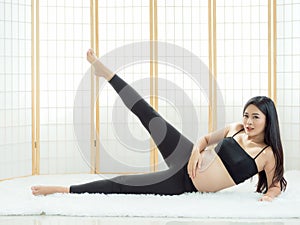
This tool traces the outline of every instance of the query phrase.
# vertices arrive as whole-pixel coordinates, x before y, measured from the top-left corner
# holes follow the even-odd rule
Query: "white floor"
[[[193,218],[204,221],[211,218],[218,219],[236,219],[240,221],[242,219],[269,219],[273,220],[286,219],[300,219],[300,198],[299,194],[300,178],[300,171],[290,171],[285,174],[288,180],[288,190],[271,203],[258,201],[260,194],[254,192],[256,182],[247,181],[237,186],[216,193],[210,194],[192,193],[175,196],[143,195],[109,195],[97,194],[67,195],[59,194],[44,196],[32,196],[30,189],[31,185],[40,184],[51,185],[55,184],[60,185],[64,185],[102,179],[99,175],[88,174],[76,175],[52,175],[36,176],[21,178],[0,182],[0,215],[5,216],[37,216],[44,215],[48,220],[54,216],[63,216],[60,218],[71,218],[67,221],[72,221],[71,217],[82,218],[86,221],[86,217],[97,218],[103,218],[101,221],[109,219],[113,217],[124,218],[139,218],[144,217],[143,223],[146,223],[151,218],[169,218],[168,222],[177,221],[177,218]],[[33,219],[41,217],[34,217],[27,223],[29,224],[36,221]],[[92,224],[94,223],[98,224],[97,220],[92,220]],[[19,217],[13,217],[15,221]],[[39,220],[36,224],[41,224]],[[151,219],[149,223],[153,222]]]
[[[274,220],[266,219],[265,220],[259,219],[205,219],[181,218],[149,218],[127,217],[77,217],[55,216],[0,216],[0,225],[20,225],[24,224],[29,225],[103,225],[101,224],[110,225],[173,225],[238,225],[296,225],[300,224],[300,219],[278,219]]]

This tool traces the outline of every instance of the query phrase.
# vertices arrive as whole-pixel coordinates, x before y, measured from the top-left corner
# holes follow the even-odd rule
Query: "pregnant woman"
[[[100,180],[68,187],[54,186],[35,186],[31,187],[33,195],[44,195],[56,193],[103,193],[108,194],[115,193],[176,195],[188,192],[215,192],[241,183],[257,174],[258,176],[257,192],[264,193],[259,201],[271,201],[286,188],[287,183],[283,176],[284,171],[283,160],[283,149],[280,136],[277,112],[274,103],[270,98],[263,96],[252,97],[244,106],[242,123],[227,125],[224,129],[205,135],[195,143],[193,143],[166,121],[129,85],[117,75],[113,73],[98,60],[91,48],[87,53],[87,59],[94,67],[95,75],[104,77],[120,96],[124,103],[140,120],[151,136],[168,166],[167,170],[147,174],[118,176],[111,179]],[[213,149],[208,148],[213,145]]]

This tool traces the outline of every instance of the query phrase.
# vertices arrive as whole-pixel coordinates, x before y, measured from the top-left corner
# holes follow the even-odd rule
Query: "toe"
[[[93,49],[89,49],[88,51],[92,56],[94,54],[94,50]]]
[[[89,49],[87,53],[87,60],[91,63],[92,63],[97,60],[97,59],[93,50],[91,49]]]

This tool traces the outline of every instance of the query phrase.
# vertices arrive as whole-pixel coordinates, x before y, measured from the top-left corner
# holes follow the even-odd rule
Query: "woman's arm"
[[[194,146],[194,147],[191,154],[188,165],[188,173],[191,178],[193,178],[196,176],[196,172],[197,168],[200,168],[202,159],[202,157],[200,153],[205,150],[205,148],[209,146],[217,143],[225,137],[231,132],[236,130],[239,128],[240,130],[241,125],[239,124],[232,124],[222,129],[208,134],[200,138]]]
[[[261,201],[271,201],[276,197],[280,195],[281,191],[280,186],[276,186],[279,185],[279,184],[280,183],[276,184],[277,185],[268,189],[267,193],[266,193],[258,200]]]
[[[275,169],[275,159],[273,153],[271,149],[268,149],[267,154],[267,159],[266,164],[264,169],[266,174],[268,186],[268,191],[258,200],[263,201],[272,201],[273,199],[281,194],[281,191],[280,182],[278,182],[272,185]]]

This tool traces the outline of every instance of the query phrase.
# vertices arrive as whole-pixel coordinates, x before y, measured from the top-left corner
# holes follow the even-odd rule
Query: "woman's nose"
[[[253,123],[251,118],[248,118],[247,123],[248,124],[252,124]]]

